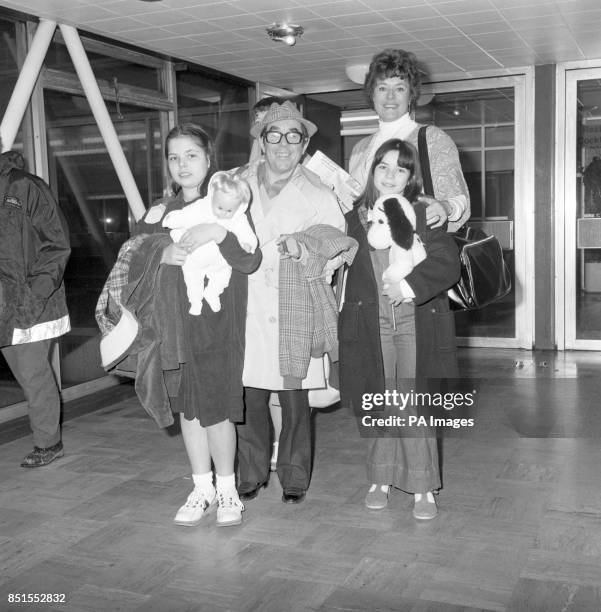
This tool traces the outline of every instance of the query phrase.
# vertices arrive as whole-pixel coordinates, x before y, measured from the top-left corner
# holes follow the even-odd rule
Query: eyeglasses
[[[301,143],[304,137],[303,134],[297,131],[291,131],[284,133],[275,130],[272,130],[265,132],[264,137],[267,143],[274,144],[280,143],[283,136],[285,137],[287,143],[296,145]]]

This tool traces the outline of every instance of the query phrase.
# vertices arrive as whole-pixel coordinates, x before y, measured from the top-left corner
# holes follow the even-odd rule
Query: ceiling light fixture
[[[426,92],[422,92],[418,98],[417,101],[417,105],[420,106],[425,106],[429,104],[433,101],[435,95],[434,93]]]
[[[369,68],[369,63],[365,62],[363,63],[359,63],[349,64],[345,67],[345,71],[348,78],[355,83],[363,85]]]
[[[304,32],[303,27],[298,25],[285,23],[281,24],[273,23],[270,27],[266,28],[268,35],[271,40],[284,43],[289,46],[293,46],[297,43],[297,38],[301,36]]]

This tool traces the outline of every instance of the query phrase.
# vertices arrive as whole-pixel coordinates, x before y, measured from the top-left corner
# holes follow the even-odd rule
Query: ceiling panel
[[[333,0],[165,0],[154,2],[136,0],[0,0],[2,6],[71,25],[79,29],[119,40],[147,49],[169,54],[176,60],[189,60],[250,80],[301,93],[350,90],[359,88],[346,77],[345,68],[348,63],[367,63],[373,54],[386,46],[396,46],[415,51],[426,74],[433,80],[482,75],[487,69],[503,74],[528,64],[601,58],[601,0]],[[306,32],[294,48],[270,41],[265,30],[271,23],[292,20],[303,26]]]

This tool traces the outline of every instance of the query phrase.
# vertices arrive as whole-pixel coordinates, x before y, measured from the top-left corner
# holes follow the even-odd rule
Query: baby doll
[[[385,284],[399,283],[412,271],[415,266],[426,258],[426,252],[422,241],[415,232],[416,220],[415,211],[407,199],[399,195],[385,195],[379,197],[374,204],[373,208],[368,212],[368,219],[371,223],[367,236],[369,244],[375,249],[390,248],[389,255],[389,267],[384,271],[382,279]]]
[[[245,214],[250,200],[250,189],[247,182],[240,177],[223,172],[216,172],[211,179],[207,197],[199,199],[177,211],[173,211],[166,215],[163,221],[163,226],[173,229],[170,233],[172,239],[177,243],[187,229],[201,223],[218,223],[236,236],[242,249],[253,254],[259,244]],[[188,296],[191,306],[189,312],[193,315],[200,315],[202,311],[202,303],[203,297],[215,313],[221,309],[220,295],[228,285],[231,277],[231,267],[222,256],[217,244],[212,241],[196,249],[188,255],[183,266],[183,272]]]

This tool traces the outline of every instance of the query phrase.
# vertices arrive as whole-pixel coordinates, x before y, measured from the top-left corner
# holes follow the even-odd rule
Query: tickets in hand
[[[352,207],[354,202],[361,192],[361,185],[342,168],[322,152],[318,150],[309,158],[303,164],[306,168],[317,174],[320,178],[322,182],[333,190],[337,198],[344,213],[348,212]]]

